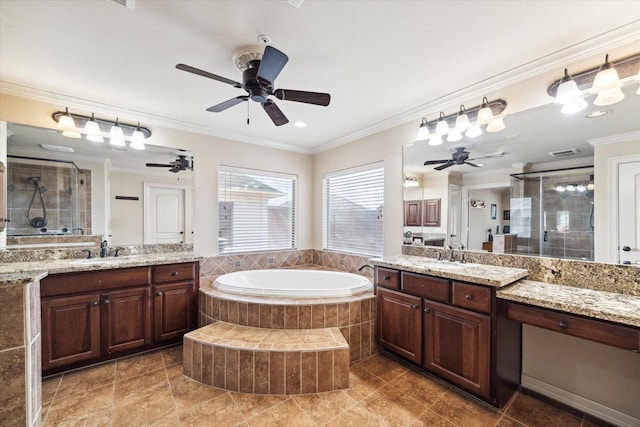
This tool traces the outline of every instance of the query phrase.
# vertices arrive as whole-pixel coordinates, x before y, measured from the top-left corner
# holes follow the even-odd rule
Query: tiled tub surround
[[[0,313],[0,380],[0,422],[4,425],[24,425],[30,427],[40,425],[41,413],[41,351],[40,286],[39,281],[45,275],[20,275],[2,276],[0,283],[0,299],[2,306]]]
[[[259,328],[236,325],[224,322],[216,322],[184,335],[183,371],[186,376],[202,383],[226,390],[254,394],[285,395],[305,394],[339,390],[349,388],[349,348],[338,328],[282,330]]]

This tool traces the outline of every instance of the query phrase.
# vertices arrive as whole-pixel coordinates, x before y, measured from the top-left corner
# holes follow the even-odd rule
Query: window
[[[274,250],[294,249],[296,240],[295,213],[296,176],[262,171],[242,169],[223,166],[219,168],[218,187],[218,246],[220,254]]]
[[[384,191],[384,170],[381,163],[375,164],[328,174],[323,177],[323,248],[329,250],[354,253],[370,256],[381,256],[383,252],[383,213]]]

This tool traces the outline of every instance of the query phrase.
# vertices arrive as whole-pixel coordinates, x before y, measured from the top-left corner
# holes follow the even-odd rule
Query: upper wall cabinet
[[[428,199],[424,200],[422,225],[432,227],[439,227],[441,223],[441,199]]]
[[[405,201],[405,217],[404,226],[422,226],[422,200],[413,200],[411,201]]]

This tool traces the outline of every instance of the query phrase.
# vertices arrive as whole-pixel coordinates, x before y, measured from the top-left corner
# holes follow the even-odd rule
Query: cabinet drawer
[[[402,272],[402,290],[409,293],[429,299],[447,303],[449,302],[450,286],[449,280],[445,279],[422,275],[405,272]]]
[[[570,314],[509,302],[506,305],[506,318],[516,321],[589,340],[620,348],[637,352],[640,351],[640,329],[636,328],[613,324],[603,321],[586,318]]]
[[[194,263],[185,263],[181,264],[175,264],[155,266],[153,268],[153,277],[154,283],[173,282],[177,281],[192,280],[195,276],[195,272]]]
[[[45,277],[41,283],[41,295],[44,297],[87,292],[98,291],[150,284],[149,267],[136,267],[131,268],[91,271],[87,272],[56,274]]]
[[[376,267],[376,272],[375,285],[397,290],[400,288],[399,281],[400,283],[399,276],[400,276],[399,271],[391,269]]]
[[[490,288],[453,281],[452,284],[452,304],[460,307],[487,313],[491,313],[491,297],[492,293]]]

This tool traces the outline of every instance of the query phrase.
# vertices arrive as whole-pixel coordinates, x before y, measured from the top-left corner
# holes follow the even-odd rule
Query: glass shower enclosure
[[[589,260],[594,260],[594,197],[593,166],[586,167],[515,174],[511,175],[510,218],[510,234],[517,234],[517,246],[516,253],[550,257]]]

